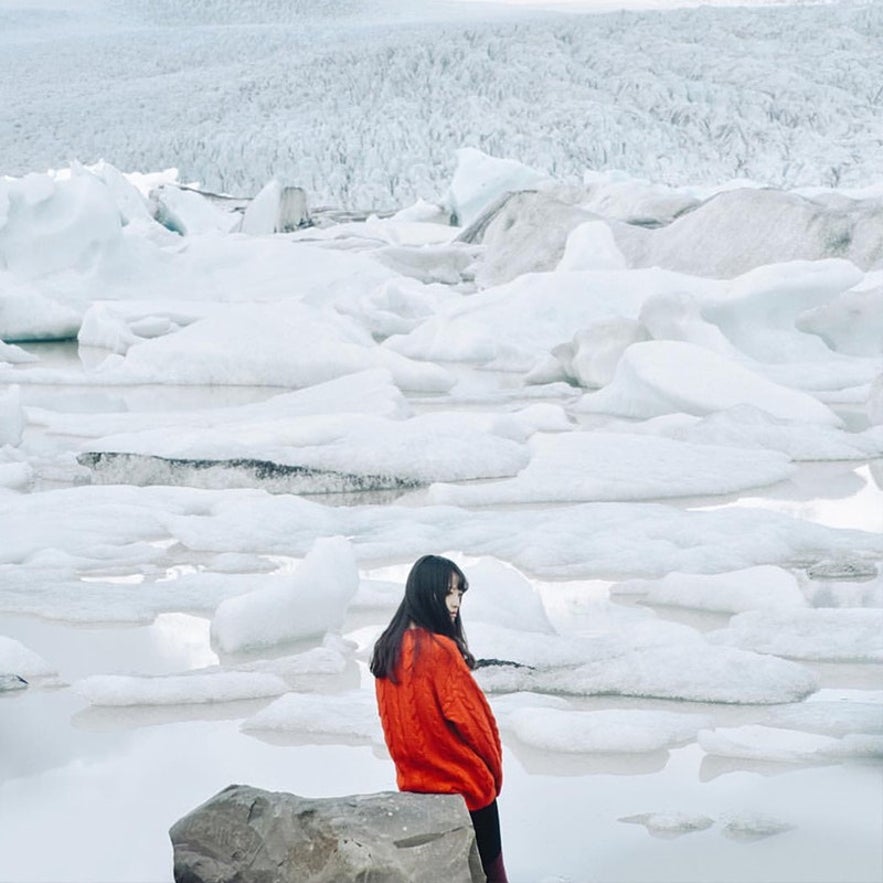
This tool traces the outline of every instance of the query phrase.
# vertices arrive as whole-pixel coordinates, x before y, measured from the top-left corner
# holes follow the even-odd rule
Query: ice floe
[[[767,485],[787,478],[794,469],[785,456],[773,451],[743,451],[736,448],[692,444],[642,436],[594,431],[535,436],[530,440],[531,458],[529,464],[514,478],[489,484],[461,486],[434,485],[427,496],[432,503],[470,505],[528,502],[652,499],[731,492],[749,487]]]
[[[93,675],[74,682],[71,688],[95,706],[152,706],[214,703],[279,696],[289,689],[285,681],[277,675],[216,670],[215,671],[150,677],[129,675]]]
[[[219,606],[212,621],[212,639],[223,652],[231,652],[268,646],[322,634],[342,625],[349,601],[358,589],[359,579],[351,549],[344,538],[317,539],[310,552],[292,575],[264,577],[263,581],[271,583],[224,602]]]
[[[828,407],[805,393],[775,383],[739,364],[703,347],[680,341],[645,341],[630,345],[618,363],[614,377],[610,384],[597,392],[585,394],[579,408],[587,412],[599,412],[645,419],[663,414],[681,412],[702,416],[742,404],[750,404],[778,418],[832,426],[840,426],[840,420]]]
[[[277,699],[265,708],[243,722],[242,729],[249,732],[274,732],[316,737],[332,737],[357,740],[382,745],[383,736],[373,691],[359,690],[327,695],[305,694],[291,692]]]
[[[771,704],[802,699],[817,689],[817,681],[807,669],[786,660],[710,645],[700,640],[691,640],[682,645],[672,643],[630,649],[607,646],[606,653],[590,662],[552,668],[497,667],[478,670],[478,680],[490,692],[531,691],[573,696],[609,694],[665,698],[704,702]],[[511,650],[508,658],[521,663],[518,653]]]
[[[695,574],[674,572],[656,580],[631,580],[619,583],[611,588],[611,594],[638,598],[642,601],[650,604],[680,606],[725,613],[735,613],[762,608],[804,608],[807,603],[795,576],[782,568],[770,565],[761,565],[721,574]]]
[[[633,710],[570,711],[548,707],[515,709],[505,718],[505,725],[521,742],[544,751],[571,753],[637,753],[661,750],[694,739],[699,730],[708,726],[707,718],[700,715],[671,712]]]
[[[698,742],[706,753],[725,757],[787,763],[828,762],[834,759],[883,757],[883,736],[849,734],[839,738],[830,736],[760,725],[746,726],[699,731]]]
[[[679,811],[664,811],[658,812],[643,813],[619,818],[620,822],[644,825],[653,836],[672,838],[699,831],[707,830],[715,823],[713,818],[700,814],[695,814]]]
[[[39,678],[54,676],[57,672],[49,662],[19,641],[12,638],[0,635],[0,672],[4,675],[16,675],[26,678],[41,677]]]
[[[796,609],[792,610],[756,610],[740,613],[731,620],[728,626],[707,636],[710,641],[790,658],[811,660],[880,662],[883,658],[883,610],[869,609]]]
[[[842,737],[853,733],[883,736],[883,707],[878,703],[857,700],[839,701],[815,699],[825,691],[820,691],[809,701],[770,709],[764,720],[764,724],[773,728],[790,729],[838,737]]]

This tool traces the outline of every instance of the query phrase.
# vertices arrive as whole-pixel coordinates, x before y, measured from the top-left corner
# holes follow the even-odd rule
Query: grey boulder
[[[176,883],[374,883],[439,883],[484,881],[470,817],[461,796],[390,792],[334,798],[310,799],[283,792],[269,792],[243,785],[231,785],[175,823],[169,831],[174,850],[174,875]]]

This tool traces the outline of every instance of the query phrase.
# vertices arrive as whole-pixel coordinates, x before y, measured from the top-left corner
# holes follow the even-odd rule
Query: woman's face
[[[460,587],[460,578],[456,573],[452,573],[447,594],[445,600],[446,606],[451,618],[452,623],[456,620],[458,614],[463,593]]]

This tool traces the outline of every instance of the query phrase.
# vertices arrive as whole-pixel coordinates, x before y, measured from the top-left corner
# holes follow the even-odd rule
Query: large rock
[[[344,883],[357,880],[361,883],[439,883],[484,881],[470,817],[461,796],[389,792],[324,799],[309,799],[282,792],[269,792],[247,786],[233,784],[177,822],[169,831],[174,849],[174,875],[176,883]]]

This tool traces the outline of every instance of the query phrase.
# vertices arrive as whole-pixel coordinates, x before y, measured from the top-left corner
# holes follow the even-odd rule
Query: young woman
[[[462,794],[471,815],[484,872],[492,883],[507,883],[502,854],[497,800],[502,784],[502,754],[497,726],[488,702],[470,672],[476,662],[468,648],[459,613],[461,600],[468,587],[464,574],[451,560],[429,554],[416,561],[408,576],[403,601],[375,645],[370,668],[375,677],[376,696],[387,747],[396,767],[398,789],[403,791]]]

